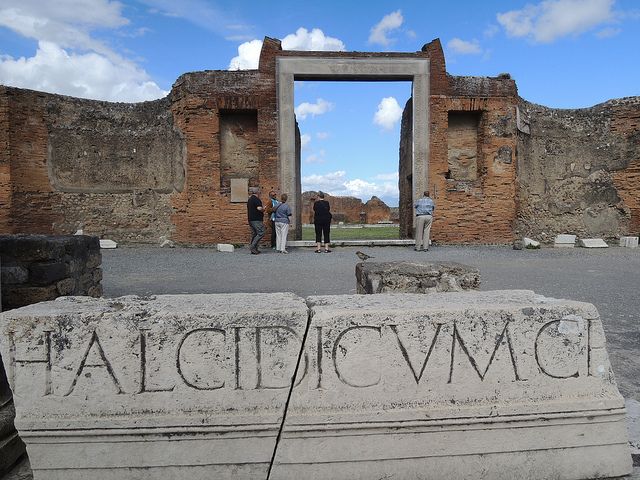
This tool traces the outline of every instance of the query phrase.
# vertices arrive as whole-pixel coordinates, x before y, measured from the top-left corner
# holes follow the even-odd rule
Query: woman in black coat
[[[313,205],[316,242],[317,246],[316,247],[315,253],[321,253],[323,247],[326,254],[332,252],[329,248],[330,242],[330,225],[332,217],[330,210],[330,203],[324,199],[325,195],[323,192],[318,192],[319,200],[315,201]]]

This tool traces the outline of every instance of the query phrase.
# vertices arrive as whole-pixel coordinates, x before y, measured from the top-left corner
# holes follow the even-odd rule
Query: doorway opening
[[[404,81],[411,81],[410,123],[411,141],[410,155],[411,173],[406,176],[411,182],[410,201],[399,196],[400,216],[400,231],[403,232],[403,223],[413,222],[413,218],[402,214],[403,205],[411,204],[428,185],[428,163],[429,141],[428,121],[429,81],[429,59],[399,54],[357,54],[319,57],[315,51],[313,56],[305,56],[300,52],[296,52],[296,56],[277,57],[278,146],[279,174],[281,190],[288,193],[292,199],[290,203],[295,216],[294,239],[302,239],[303,209],[301,162],[301,151],[302,143],[307,141],[309,137],[296,136],[296,123],[294,112],[300,114],[306,111],[294,103],[294,81],[312,82],[318,80],[323,81],[356,82],[371,81],[375,82]],[[315,106],[308,102],[307,111],[311,114],[327,107],[325,103],[316,100]]]
[[[300,134],[301,151],[300,156],[302,240],[314,240],[313,215],[313,204],[322,190],[330,204],[333,216],[331,238],[335,240],[386,240],[399,238],[399,162],[400,130],[404,108],[411,96],[411,83],[407,81],[348,82],[340,81],[295,81],[294,110]]]

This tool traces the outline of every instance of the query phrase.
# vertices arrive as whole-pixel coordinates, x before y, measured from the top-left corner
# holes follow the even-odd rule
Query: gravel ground
[[[545,296],[585,301],[595,304],[603,320],[610,358],[621,392],[627,400],[632,440],[640,443],[640,249],[611,248],[607,249],[546,249],[514,251],[510,248],[486,246],[479,247],[435,246],[428,252],[415,252],[409,247],[341,247],[328,254],[315,254],[312,249],[301,248],[291,249],[289,256],[265,249],[261,255],[250,255],[247,249],[238,249],[233,253],[219,253],[212,249],[139,247],[103,250],[104,296],[192,293],[266,292],[291,291],[301,296],[355,293],[355,265],[360,261],[355,254],[358,249],[374,256],[374,261],[454,261],[480,268],[482,290],[507,289],[529,289]],[[22,464],[20,477],[10,473],[4,480],[29,480],[28,465]],[[636,466],[629,480],[640,480],[640,466]],[[634,455],[637,463],[640,457]]]

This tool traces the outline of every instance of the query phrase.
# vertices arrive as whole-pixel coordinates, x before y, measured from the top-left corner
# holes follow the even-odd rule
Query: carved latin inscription
[[[69,342],[63,329],[34,331],[31,336],[9,335],[9,358],[7,363],[13,390],[19,393],[22,385],[39,382],[41,396],[59,396],[87,395],[99,390],[100,394],[133,395],[168,394],[179,389],[207,392],[227,390],[279,390],[287,388],[301,347],[301,333],[286,325],[250,326],[213,326],[194,328],[172,338],[157,328],[147,327],[122,333],[120,339],[101,331],[99,326],[87,332],[75,343]],[[418,386],[432,384],[445,385],[468,382],[526,382],[537,376],[559,381],[591,375],[591,322],[574,314],[554,320],[528,325],[526,331],[508,316],[490,325],[478,320],[471,323],[456,320],[444,322],[424,319],[419,326],[393,323],[317,326],[311,329],[295,385],[311,391],[337,387],[359,389],[375,388],[391,381]],[[127,345],[124,361],[113,352],[117,345]]]

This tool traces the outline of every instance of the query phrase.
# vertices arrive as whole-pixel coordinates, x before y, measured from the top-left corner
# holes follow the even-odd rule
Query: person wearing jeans
[[[258,196],[260,192],[259,187],[250,187],[249,190],[250,196],[247,202],[248,223],[251,229],[252,235],[250,246],[250,250],[251,254],[259,254],[258,245],[265,233],[265,227],[263,221],[263,209],[262,202]]]

